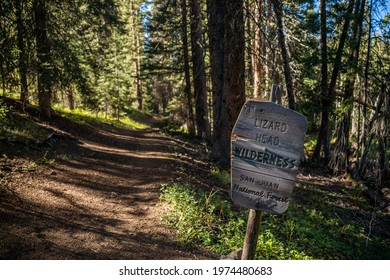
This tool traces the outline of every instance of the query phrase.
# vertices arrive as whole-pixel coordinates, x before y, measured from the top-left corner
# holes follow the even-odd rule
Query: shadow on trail
[[[54,161],[44,161],[35,172],[21,175],[12,182],[13,193],[0,194],[0,259],[181,259],[216,258],[210,253],[189,247],[185,247],[177,241],[174,232],[160,222],[162,212],[159,200],[161,184],[175,178],[177,165],[182,163],[172,156],[172,151],[178,143],[173,139],[154,134],[152,130],[130,130],[111,127],[103,129],[77,124],[67,119],[57,116],[51,127],[57,135],[72,135],[72,137],[63,137],[53,138],[50,143],[55,155]],[[15,152],[20,156],[30,157],[29,153]]]
[[[7,209],[1,216],[0,220],[3,225],[12,223],[17,230],[10,232],[6,235],[2,230],[1,234],[1,238],[9,243],[7,248],[1,248],[1,259],[134,259],[135,254],[138,259],[182,259],[184,256],[189,257],[192,250],[195,254],[197,249],[185,248],[176,242],[172,242],[167,236],[159,236],[152,233],[126,232],[117,232],[109,230],[105,227],[109,224],[113,226],[118,225],[119,221],[106,219],[99,221],[99,217],[89,213],[80,216],[81,220],[71,220],[64,218],[62,211],[69,212],[65,209],[55,209],[54,212],[59,212],[63,215],[50,214],[47,210],[40,212],[30,207],[24,207],[20,205],[5,203]],[[66,234],[73,237],[66,242],[57,242],[55,237],[59,234]],[[94,239],[94,246],[84,246],[78,241],[83,240]],[[25,226],[29,224],[34,221],[34,233],[28,232]],[[150,257],[149,250],[158,250],[162,254]],[[94,225],[90,225],[83,220],[95,220]],[[118,247],[114,244],[119,244],[122,246]],[[47,224],[52,225],[47,229]],[[178,250],[183,252],[178,254]]]

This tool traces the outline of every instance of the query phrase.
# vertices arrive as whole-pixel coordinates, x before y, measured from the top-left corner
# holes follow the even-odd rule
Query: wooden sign
[[[237,204],[246,208],[280,214],[287,210],[291,197],[295,182],[298,169],[298,165],[303,154],[303,146],[307,123],[306,118],[297,112],[271,102],[249,100],[244,104],[233,130],[231,138],[231,198]]]

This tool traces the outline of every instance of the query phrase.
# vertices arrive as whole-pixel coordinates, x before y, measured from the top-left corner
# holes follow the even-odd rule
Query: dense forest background
[[[306,160],[326,166],[336,173],[347,172],[380,188],[384,187],[389,178],[390,52],[390,19],[388,2],[383,0],[307,1],[253,0],[159,0],[151,1],[129,0],[50,0],[2,0],[0,6],[0,94],[39,106],[41,120],[50,120],[53,107],[64,106],[73,109],[82,108],[119,118],[132,108],[167,116],[172,128],[185,131],[191,136],[201,139],[210,147],[212,158],[227,166],[230,160],[230,133],[244,101],[249,98],[269,99],[269,95],[274,92],[278,102],[305,115],[309,124],[306,145]]]

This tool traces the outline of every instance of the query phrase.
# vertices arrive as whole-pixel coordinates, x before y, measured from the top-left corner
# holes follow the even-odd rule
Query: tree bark
[[[217,160],[223,165],[230,165],[230,140],[231,132],[240,111],[245,101],[245,82],[244,77],[245,69],[244,52],[245,48],[244,35],[243,1],[223,0],[207,0],[208,20],[208,26],[210,45],[210,55],[213,99],[213,127],[212,150],[212,157]]]
[[[253,35],[252,44],[252,49],[251,58],[252,62],[253,84],[253,96],[257,97],[261,96],[262,87],[262,83],[264,78],[265,73],[262,61],[262,57],[264,53],[265,45],[265,41],[263,33],[262,28],[263,6],[263,0],[257,0],[251,5],[253,6],[252,11],[253,15],[251,17],[251,27]]]
[[[382,84],[382,88],[380,93],[377,98],[375,105],[375,110],[371,114],[367,126],[365,134],[366,134],[368,138],[366,144],[363,148],[362,156],[359,162],[359,174],[362,175],[365,168],[367,159],[374,137],[377,136],[378,138],[378,153],[379,157],[378,159],[380,171],[380,177],[378,181],[383,182],[388,179],[389,171],[388,160],[386,150],[388,146],[389,126],[390,116],[389,112],[390,108],[390,70],[386,75]],[[383,110],[382,119],[380,120],[380,115],[382,106],[384,106]]]
[[[369,23],[368,31],[367,52],[365,64],[364,77],[364,85],[363,102],[362,123],[362,133],[361,140],[359,143],[358,158],[360,158],[360,146],[364,147],[366,145],[366,141],[367,133],[366,135],[367,113],[367,107],[368,109],[367,102],[368,95],[369,77],[369,68],[371,53],[371,49],[372,35],[371,37],[372,29],[372,0],[371,0],[369,6],[369,12],[368,19]]]
[[[50,61],[49,57],[50,53],[47,35],[47,31],[48,9],[47,5],[46,0],[34,0],[33,5],[34,9],[35,23],[35,36],[36,40],[37,62],[38,94],[40,113],[40,118],[43,120],[50,120],[51,116],[51,77],[49,67]]]
[[[143,93],[142,89],[141,70],[141,58],[140,60],[141,52],[141,47],[139,31],[139,27],[138,27],[140,23],[139,14],[139,7],[135,7],[134,2],[132,2],[133,7],[132,8],[134,14],[133,21],[133,25],[134,39],[136,47],[135,52],[135,60],[136,82],[136,86],[137,96],[138,108],[139,110],[143,110]]]
[[[143,95],[142,86],[141,73],[140,48],[140,40],[138,32],[138,29],[135,33],[136,45],[137,51],[135,63],[136,75],[136,82],[137,96],[138,108],[139,110],[143,110]]]
[[[348,4],[347,10],[346,12],[345,19],[337,50],[332,72],[331,78],[328,89],[328,95],[332,105],[333,103],[335,94],[337,78],[338,78],[339,71],[341,67],[341,61],[344,50],[345,42],[347,38],[348,34],[348,31],[352,14],[353,10],[354,2],[354,0],[350,0]]]
[[[288,107],[293,110],[296,109],[294,92],[290,66],[289,57],[286,42],[286,40],[283,28],[283,15],[282,6],[279,0],[271,0],[274,10],[276,18],[277,23],[278,39],[280,49],[282,55],[284,72],[286,85],[288,101]]]
[[[226,73],[225,86],[228,99],[228,106],[229,134],[228,136],[230,141],[230,135],[243,105],[245,102],[245,30],[243,0],[228,0],[227,3],[226,28],[225,39],[226,43],[225,56],[226,65],[225,69]],[[230,159],[230,144],[229,146],[229,161]]]
[[[381,174],[380,182],[383,189],[386,183],[390,181],[390,170],[389,157],[387,151],[389,150],[389,146],[390,126],[389,127],[390,119],[390,70],[386,76],[384,82],[382,86],[382,90],[384,97],[384,115],[382,116],[382,120],[380,128],[381,132],[380,133],[381,140],[380,138],[379,143],[380,141],[379,148]]]
[[[23,8],[22,7],[21,0],[15,0],[16,13],[17,35],[17,43],[19,51],[19,64],[20,86],[20,99],[23,105],[28,103],[28,92],[27,71],[28,73],[27,66],[27,58],[26,54],[24,38],[25,34],[25,30],[23,22],[22,12]]]
[[[197,130],[197,136],[205,140],[209,143],[210,141],[210,127],[208,115],[207,90],[204,57],[204,48],[202,24],[201,8],[198,0],[191,0],[191,25],[192,50],[193,72],[193,78],[195,101],[195,106]]]
[[[75,108],[75,103],[74,98],[73,89],[71,86],[68,90],[68,94],[67,95],[68,99],[69,107],[70,110],[74,110]]]
[[[328,86],[324,85],[328,77],[327,70],[328,66],[326,62],[327,60],[327,49],[326,36],[327,32],[326,27],[326,1],[321,0],[320,4],[321,14],[320,25],[321,33],[321,101],[322,107],[321,118],[321,122],[316,144],[312,157],[313,160],[319,160],[320,156],[321,146],[324,148],[324,155],[326,163],[329,163],[330,159],[330,148],[329,125],[329,117],[333,109],[336,85],[338,75],[341,65],[341,61],[344,50],[345,42],[347,38],[349,25],[350,25],[350,18],[353,10],[354,0],[349,1],[343,26],[338,46],[334,63],[330,82]],[[326,96],[324,90],[327,90]],[[326,67],[326,73],[324,72]]]
[[[184,66],[185,82],[185,86],[184,90],[187,101],[187,105],[188,109],[187,113],[188,115],[188,123],[189,133],[191,137],[195,136],[195,123],[194,118],[193,105],[191,87],[190,67],[189,60],[188,34],[187,25],[188,24],[187,17],[187,5],[186,0],[181,0],[182,24],[182,40],[183,50]]]
[[[383,94],[379,94],[375,103],[375,109],[371,114],[367,125],[366,132],[367,137],[368,135],[368,140],[366,141],[366,145],[363,147],[362,156],[359,162],[359,173],[362,173],[364,165],[365,165],[370,147],[375,134],[373,130],[374,125],[378,118],[379,113],[380,115],[380,110],[384,102],[384,96]]]
[[[319,161],[320,158],[321,146],[323,147],[325,160],[327,162],[329,162],[330,155],[329,134],[329,113],[331,109],[332,103],[328,96],[328,68],[327,43],[326,6],[326,0],[320,0],[320,34],[321,54],[321,107],[321,122],[318,136],[315,148],[312,157],[312,161]]]
[[[227,104],[227,95],[224,88],[224,74],[225,62],[224,58],[225,48],[225,21],[226,13],[225,0],[207,0],[208,26],[209,44],[212,86],[213,108],[213,123],[212,146],[212,155],[213,159],[218,160],[224,164],[228,164],[229,160],[226,155],[227,149],[230,154],[229,148],[230,144],[229,131],[227,123],[227,112],[226,108]]]
[[[351,53],[348,60],[348,70],[345,83],[344,96],[344,106],[347,106],[347,110],[344,116],[344,137],[346,142],[345,149],[346,159],[345,166],[348,171],[349,167],[351,154],[350,143],[350,134],[352,118],[353,102],[354,86],[358,69],[358,65],[360,49],[360,45],[362,33],[362,28],[364,15],[365,5],[365,0],[359,1],[361,0],[357,0],[354,15],[355,13],[355,19],[353,27],[352,43],[351,49]]]

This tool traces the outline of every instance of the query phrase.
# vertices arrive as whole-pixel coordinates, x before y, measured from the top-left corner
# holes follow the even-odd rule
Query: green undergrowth
[[[66,108],[61,108],[59,107],[55,110],[63,116],[68,118],[79,123],[93,126],[100,125],[112,125],[120,127],[130,128],[135,129],[144,129],[149,127],[145,120],[149,117],[141,112],[135,109],[128,109],[125,114],[122,115],[118,118],[111,115],[102,113],[103,112],[96,113],[86,110],[78,108],[73,110],[70,110]]]
[[[332,203],[332,196],[328,197],[322,193],[315,193],[305,202],[292,201],[288,210],[280,215],[264,214],[256,252],[257,259],[276,259],[280,260],[291,259],[390,259],[390,247],[386,235],[382,235],[379,224],[389,222],[376,213],[375,224],[375,230],[369,212],[360,212],[347,210]],[[179,183],[163,185],[161,199],[165,206],[166,213],[163,220],[178,229],[180,241],[186,244],[201,244],[211,249],[220,255],[225,255],[232,251],[242,247],[246,229],[247,211],[234,207],[225,193],[214,191],[208,192],[194,188],[191,184]],[[316,188],[312,186],[300,186],[304,191],[315,192]]]
[[[7,142],[11,142],[23,144],[39,143],[45,139],[47,135],[47,131],[39,127],[30,116],[28,113],[23,112],[16,110],[11,106],[1,103],[0,106],[0,141]]]
[[[230,176],[230,172],[226,171],[227,170],[212,169],[210,172],[212,176],[220,182],[224,187],[228,188],[230,185],[231,180]]]
[[[20,109],[17,109],[0,100],[0,141],[11,143],[25,144],[25,145],[42,143],[47,137],[48,131],[37,124],[36,120],[28,113]],[[144,129],[150,127],[147,123],[150,117],[135,109],[128,109],[125,114],[118,119],[110,115],[105,115],[101,113],[97,114],[81,109],[70,110],[65,108],[55,108],[55,112],[78,123],[85,124],[96,127],[97,126],[105,127],[106,126],[113,126],[136,129]],[[55,118],[52,119],[55,123]]]
[[[188,140],[195,141],[196,138],[190,136],[188,129],[186,126],[184,126],[178,122],[177,122],[166,116],[162,116],[164,117],[160,117],[160,119],[153,124],[153,127],[158,128],[161,133],[173,136],[177,138]]]

